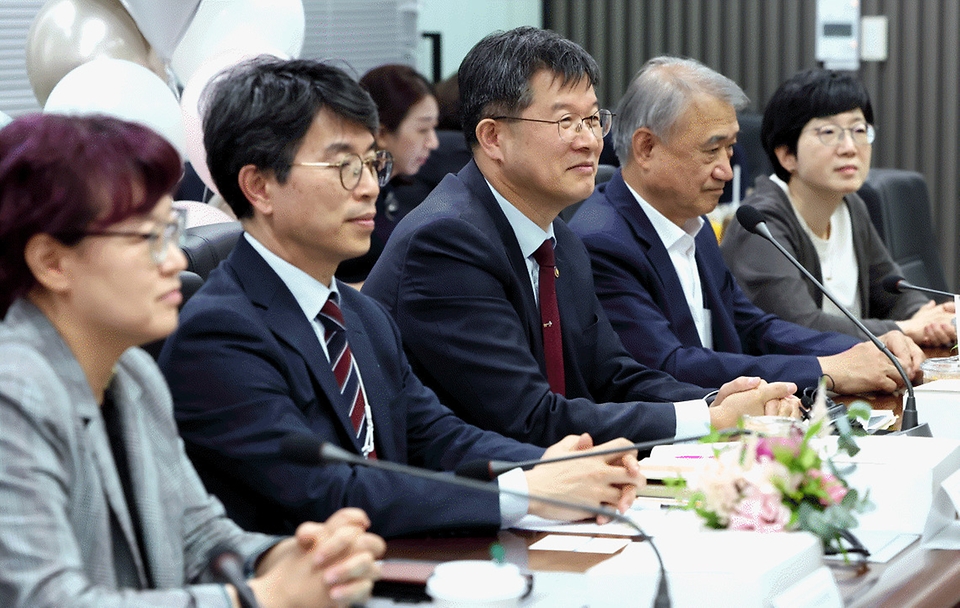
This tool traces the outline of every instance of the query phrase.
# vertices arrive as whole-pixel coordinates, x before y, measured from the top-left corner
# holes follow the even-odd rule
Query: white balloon
[[[105,114],[148,126],[166,138],[178,151],[182,157],[186,157],[186,140],[180,108],[175,95],[161,79],[147,68],[129,61],[110,58],[97,58],[73,69],[60,80],[51,92],[44,107],[44,113],[73,114]]]
[[[187,156],[194,170],[200,178],[210,189],[219,194],[206,163],[206,154],[203,141],[202,122],[203,118],[200,108],[201,95],[209,82],[220,72],[245,60],[263,54],[267,54],[287,58],[277,50],[266,48],[255,49],[251,47],[247,49],[229,49],[211,57],[198,67],[182,91],[180,103],[186,138],[186,150]]]
[[[299,57],[303,46],[305,30],[305,18],[302,0],[202,0],[195,16],[173,54],[171,66],[181,83],[187,83],[202,64],[212,57],[231,49],[271,48],[291,57]]]

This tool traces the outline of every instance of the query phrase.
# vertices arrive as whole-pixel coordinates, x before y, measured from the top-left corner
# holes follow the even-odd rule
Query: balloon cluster
[[[208,187],[215,189],[206,166],[199,101],[203,87],[221,71],[249,57],[265,53],[287,58],[300,56],[304,40],[305,20],[302,0],[47,0],[31,24],[26,47],[27,71],[33,91],[45,112],[76,114],[102,113],[145,124],[167,138],[190,162]],[[0,128],[10,119],[0,112]]]

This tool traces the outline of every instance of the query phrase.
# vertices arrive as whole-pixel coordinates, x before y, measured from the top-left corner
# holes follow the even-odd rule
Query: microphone
[[[670,606],[669,593],[666,581],[666,572],[660,554],[652,540],[636,522],[615,510],[601,506],[596,506],[526,493],[499,487],[496,483],[464,478],[407,465],[378,459],[370,460],[345,450],[328,442],[321,442],[312,436],[299,434],[290,434],[282,439],[280,445],[280,454],[291,460],[307,465],[328,464],[344,464],[364,467],[426,479],[436,482],[450,484],[484,492],[509,495],[569,509],[574,509],[601,516],[624,523],[637,531],[637,539],[648,541],[659,563],[659,579],[654,604],[654,608],[665,608]],[[623,448],[616,451],[628,451],[633,448]],[[588,453],[592,456],[598,453]]]
[[[953,299],[957,295],[951,293],[934,289],[916,286],[908,282],[904,277],[896,275],[889,275],[882,280],[882,286],[885,291],[895,294],[901,294],[905,290],[917,291],[932,295],[947,297]]]
[[[927,423],[918,426],[917,412],[913,386],[899,361],[879,339],[857,318],[789,252],[773,237],[768,228],[761,212],[749,205],[741,205],[736,212],[737,221],[748,231],[764,238],[773,245],[849,319],[866,335],[875,346],[889,358],[902,378],[906,387],[907,395],[903,409],[901,424],[901,433],[919,436],[932,436]]]
[[[241,558],[233,548],[221,542],[209,552],[208,567],[210,571],[219,581],[231,584],[235,588],[241,608],[260,608],[260,605],[248,584],[243,572],[243,564]]]
[[[464,463],[456,468],[455,474],[460,477],[465,477],[487,481],[495,479],[500,475],[515,468],[520,468],[526,470],[541,464],[548,464],[596,456],[647,450],[657,446],[678,443],[701,440],[705,435],[682,438],[667,438],[637,443],[626,447],[592,451],[588,451],[551,458],[515,462],[496,460],[483,460]],[[721,436],[728,436],[732,433],[741,434],[741,429],[733,429],[721,432]]]

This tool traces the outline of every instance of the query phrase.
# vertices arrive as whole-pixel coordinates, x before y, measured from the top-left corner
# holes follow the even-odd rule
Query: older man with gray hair
[[[837,333],[815,331],[784,321],[755,307],[742,292],[723,261],[712,227],[701,217],[716,207],[725,183],[733,178],[730,160],[739,130],[736,112],[749,101],[735,82],[692,59],[660,57],[648,61],[630,84],[616,111],[613,137],[622,168],[585,202],[569,224],[590,253],[597,294],[612,324],[626,347],[637,360],[682,380],[706,386],[718,385],[740,375],[760,376],[772,381],[791,381],[802,387],[815,385],[821,376],[828,376],[828,387],[846,393],[873,390],[892,391],[902,382],[895,368],[875,346]],[[917,346],[899,331],[880,337],[912,373],[923,357]]]

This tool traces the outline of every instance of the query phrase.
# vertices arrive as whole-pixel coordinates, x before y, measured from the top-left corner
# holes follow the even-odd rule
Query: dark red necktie
[[[359,371],[346,338],[345,325],[341,310],[332,295],[323,306],[318,317],[324,327],[327,350],[335,377],[342,394],[350,405],[349,417],[352,423],[356,436],[364,443],[367,420],[364,394],[361,388]],[[375,448],[366,457],[376,459]]]
[[[565,395],[565,380],[560,319],[555,284],[555,279],[560,275],[556,268],[553,244],[551,239],[547,239],[532,255],[539,266],[539,300],[547,377],[552,391],[561,395]]]

